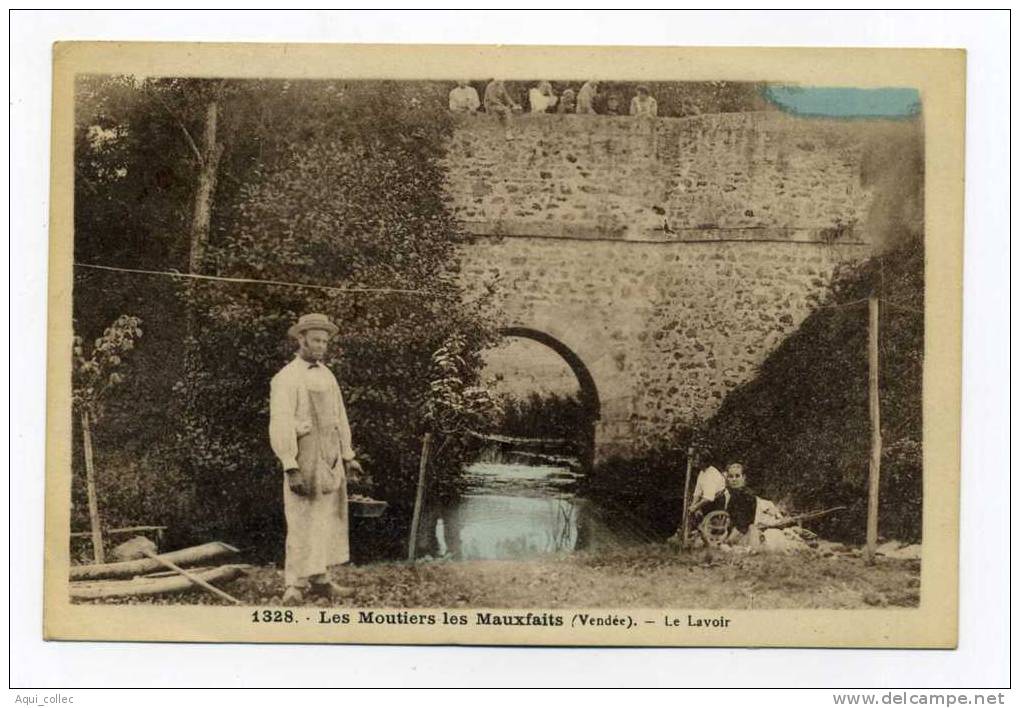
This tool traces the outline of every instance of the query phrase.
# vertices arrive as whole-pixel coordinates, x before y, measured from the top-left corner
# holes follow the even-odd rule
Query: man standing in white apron
[[[331,338],[339,329],[324,314],[306,314],[287,333],[298,342],[296,357],[274,376],[271,383],[269,434],[272,448],[281,463],[284,473],[283,491],[285,515],[287,524],[284,605],[303,603],[306,594],[333,599],[351,594],[350,590],[331,583],[328,567],[349,561],[347,473],[354,479],[362,472],[352,446],[350,428],[340,387],[332,372],[322,363]]]

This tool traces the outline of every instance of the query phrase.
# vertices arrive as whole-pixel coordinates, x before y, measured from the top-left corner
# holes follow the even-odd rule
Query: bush
[[[393,533],[404,533],[403,509],[413,497],[421,435],[431,427],[425,411],[435,373],[431,355],[459,336],[460,393],[471,395],[481,364],[478,353],[490,336],[483,302],[464,304],[457,284],[457,249],[466,238],[444,205],[440,162],[450,127],[443,84],[421,82],[135,80],[122,77],[86,77],[77,86],[75,258],[108,265],[159,270],[185,270],[189,261],[188,231],[197,169],[182,130],[200,137],[206,102],[215,96],[221,109],[218,139],[225,144],[202,273],[323,286],[310,288],[188,281],[86,270],[76,270],[74,306],[85,340],[97,335],[113,315],[129,310],[152,324],[137,350],[138,376],[127,380],[96,437],[102,508],[108,523],[164,523],[179,533],[175,545],[218,538],[272,559],[283,549],[282,478],[267,441],[270,377],[294,355],[285,331],[298,315],[315,310],[329,314],[342,328],[327,363],[340,380],[351,417],[356,449],[377,482],[376,495],[394,504]],[[455,470],[470,446],[446,432],[437,443],[436,469]],[[80,520],[83,498],[76,491],[73,500],[76,523]],[[410,292],[367,292],[387,288]]]
[[[638,456],[625,458],[615,457],[598,464],[586,482],[584,493],[596,501],[611,513],[640,528],[642,536],[651,541],[662,541],[671,536],[681,523],[684,484],[687,461],[687,449],[694,431],[687,429],[678,432],[673,439]],[[692,490],[695,478],[692,473],[691,486]]]
[[[559,394],[555,393],[543,394],[532,392],[527,398],[521,399],[505,396],[502,402],[503,415],[497,427],[502,433],[513,436],[531,438],[543,438],[574,439],[579,431],[591,426],[590,415],[576,394]]]

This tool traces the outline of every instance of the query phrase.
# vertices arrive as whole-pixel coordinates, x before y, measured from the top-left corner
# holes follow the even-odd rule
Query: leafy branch
[[[96,339],[90,355],[86,358],[84,351],[84,343],[80,335],[73,338],[73,370],[72,403],[76,411],[89,413],[95,419],[102,415],[102,404],[111,388],[123,382],[123,374],[117,370],[123,365],[123,357],[134,348],[135,342],[142,334],[140,318],[121,314],[104,332],[102,336]]]
[[[428,393],[423,408],[423,416],[428,426],[437,432],[447,435],[459,435],[490,425],[501,413],[500,403],[486,388],[470,383],[476,378],[475,369],[467,360],[465,354],[468,348],[465,335],[453,334],[433,353],[431,361],[431,380]]]

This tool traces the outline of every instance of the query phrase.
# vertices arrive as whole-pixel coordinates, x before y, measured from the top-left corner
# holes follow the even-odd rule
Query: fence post
[[[865,559],[868,564],[874,563],[878,532],[878,515],[881,451],[882,446],[880,420],[879,381],[879,299],[873,294],[869,298],[868,358],[869,370],[868,382],[869,398],[869,416],[871,432],[871,448],[870,452]]]
[[[419,469],[413,514],[408,547],[408,561],[413,562],[415,558],[417,538],[424,495],[426,474],[432,433],[426,432],[423,437],[422,449],[420,458]]]
[[[93,550],[94,562],[100,564],[105,562],[105,557],[96,489],[92,441],[90,425],[90,418],[87,406],[82,409],[81,420],[83,439],[83,445],[86,475],[86,484]]]
[[[687,449],[687,460],[684,485],[682,507],[681,534],[681,549],[686,550],[688,546],[688,537],[689,515],[690,487],[693,463],[694,449],[693,441]]]

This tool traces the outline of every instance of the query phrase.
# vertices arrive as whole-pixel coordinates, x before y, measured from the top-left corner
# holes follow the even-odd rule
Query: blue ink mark
[[[843,87],[806,87],[783,85],[770,85],[763,89],[764,97],[782,110],[797,115],[815,117],[850,118],[902,119],[915,117],[921,113],[921,102],[919,90],[911,88],[879,88],[871,89]]]

